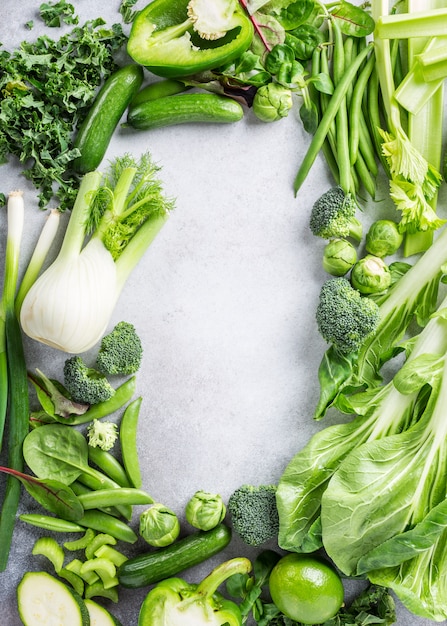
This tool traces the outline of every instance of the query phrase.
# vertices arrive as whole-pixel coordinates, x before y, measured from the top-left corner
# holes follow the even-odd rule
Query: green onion
[[[19,192],[10,192],[7,209],[8,222],[5,261],[5,275],[2,298],[2,309],[5,334],[7,373],[6,388],[8,396],[8,467],[22,472],[24,464],[22,449],[23,441],[28,431],[29,405],[27,372],[24,354],[21,330],[15,312],[15,297],[17,286],[20,250],[24,219],[23,193]],[[4,571],[7,565],[21,489],[21,484],[15,477],[8,476],[4,498],[2,504],[0,520],[0,571]],[[5,379],[2,378],[0,392],[3,396]]]

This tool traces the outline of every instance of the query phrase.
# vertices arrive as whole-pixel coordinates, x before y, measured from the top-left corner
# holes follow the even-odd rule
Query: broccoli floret
[[[110,450],[114,445],[118,437],[118,428],[115,423],[108,421],[101,421],[95,418],[90,424],[87,430],[88,442],[89,446],[94,447],[98,447],[103,450],[106,451]]]
[[[107,400],[113,396],[115,392],[114,388],[110,384],[104,374],[86,365],[80,356],[73,356],[65,361],[63,373],[64,375],[64,385],[71,395],[72,399],[78,402],[89,404],[95,404]]]
[[[258,486],[248,485],[243,485],[232,493],[228,501],[228,510],[230,514],[233,527],[235,531],[245,543],[251,546],[259,546],[271,539],[277,537],[279,529],[279,518],[276,503],[276,485],[262,485]]]
[[[111,332],[103,337],[100,346],[96,361],[97,367],[102,373],[112,375],[128,375],[136,373],[140,369],[143,351],[142,344],[134,326],[130,323],[122,321],[117,324]]]
[[[310,223],[310,228],[313,234],[326,239],[330,239],[336,237],[351,237],[357,241],[361,240],[363,229],[360,221],[355,216],[358,206],[354,197],[350,194],[346,194],[340,186],[335,186],[326,191],[314,204],[311,212]]]
[[[379,321],[379,307],[375,301],[362,295],[352,287],[349,281],[343,277],[338,277],[327,280],[322,286],[316,313],[316,318],[319,331],[323,338],[341,353],[346,354],[358,351],[367,337],[376,331]]]

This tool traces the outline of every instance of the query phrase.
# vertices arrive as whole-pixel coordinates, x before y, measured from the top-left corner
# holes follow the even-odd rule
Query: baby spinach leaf
[[[31,431],[26,437],[23,446],[23,452],[25,460],[28,466],[39,478],[50,479],[56,478],[61,482],[68,485],[78,478],[81,473],[91,473],[88,463],[88,445],[86,440],[80,432],[68,426],[60,424],[47,424]]]
[[[82,518],[84,511],[83,506],[74,492],[66,485],[59,481],[50,479],[39,479],[24,473],[5,467],[0,467],[0,471],[13,476],[19,480],[30,495],[49,512],[53,513],[58,517],[71,521],[76,521]]]
[[[331,13],[334,18],[338,19],[341,31],[346,35],[356,37],[365,37],[373,32],[375,25],[373,18],[364,10],[360,7],[352,4],[346,1],[342,1],[338,7]]]

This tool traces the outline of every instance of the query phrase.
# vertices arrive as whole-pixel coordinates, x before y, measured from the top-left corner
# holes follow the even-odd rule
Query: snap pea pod
[[[120,409],[130,401],[136,390],[136,377],[134,376],[129,378],[116,389],[114,394],[109,400],[92,405],[90,407],[83,415],[74,415],[63,421],[70,425],[81,425],[92,421],[95,419],[100,419],[108,416]]]
[[[99,532],[108,534],[114,537],[118,540],[133,544],[137,541],[138,537],[129,525],[119,519],[100,511],[94,510],[86,510],[84,515],[77,523],[81,526],[95,530]]]
[[[88,454],[89,460],[97,466],[100,470],[121,487],[130,487],[131,485],[125,470],[116,457],[109,452],[101,449],[102,448],[89,446],[88,449]]]
[[[38,514],[22,514],[18,516],[20,520],[36,527],[51,531],[64,533],[79,532],[85,532],[85,528],[77,523],[62,519],[50,516]]]
[[[142,490],[133,488],[121,488],[117,489],[106,489],[85,493],[78,496],[79,499],[85,510],[93,509],[111,506],[149,504],[153,503],[152,497],[146,492]]]
[[[241,120],[244,114],[241,104],[231,98],[211,93],[195,93],[162,97],[154,100],[147,100],[138,104],[129,106],[127,121],[127,125],[136,129],[145,130],[180,124],[193,123],[232,123]]]
[[[138,423],[142,401],[142,397],[138,397],[128,405],[121,420],[119,433],[123,463],[129,480],[132,486],[136,488],[140,488],[142,484],[142,477],[139,463],[137,445],[137,431]]]

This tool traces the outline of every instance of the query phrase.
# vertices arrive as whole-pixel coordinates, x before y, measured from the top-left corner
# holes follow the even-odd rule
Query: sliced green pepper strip
[[[199,72],[224,66],[239,57],[251,44],[254,32],[252,21],[236,1],[234,5],[234,11],[228,19],[228,29],[224,36],[214,39],[205,39],[194,30],[193,21],[188,15],[189,0],[153,0],[150,4],[140,11],[134,20],[128,41],[127,50],[134,61],[146,67],[156,75],[173,78],[195,74]]]

